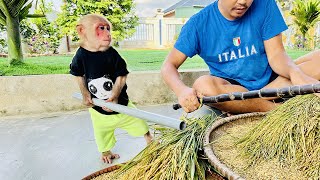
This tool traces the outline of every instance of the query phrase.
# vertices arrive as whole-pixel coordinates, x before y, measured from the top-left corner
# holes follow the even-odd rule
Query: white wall
[[[136,29],[135,34],[131,37],[120,42],[119,43],[120,48],[145,48],[160,49],[170,47],[174,43],[175,39],[174,40],[175,34],[172,34],[172,28],[175,28],[175,25],[181,25],[185,24],[188,18],[163,18],[163,14],[159,13],[155,18],[139,18],[139,25]]]

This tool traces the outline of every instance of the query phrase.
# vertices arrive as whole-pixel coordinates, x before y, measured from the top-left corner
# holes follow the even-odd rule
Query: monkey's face
[[[105,47],[109,47],[112,39],[111,38],[111,34],[110,30],[111,31],[110,27],[108,23],[98,22],[100,23],[96,23],[95,26],[96,38],[97,36],[98,41],[100,44],[100,46]]]
[[[86,31],[86,38],[89,45],[89,46],[94,47],[95,47],[99,50],[105,50],[109,48],[111,43],[112,38],[111,37],[111,32],[110,25],[106,22],[100,21],[96,21],[98,22],[93,23],[91,28]]]

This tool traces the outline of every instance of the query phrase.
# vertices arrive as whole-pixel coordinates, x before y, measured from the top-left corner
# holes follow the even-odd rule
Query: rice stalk
[[[182,119],[187,123],[187,128],[181,131],[169,128],[159,128],[160,133],[155,140],[136,156],[120,168],[115,175],[115,179],[125,180],[129,179],[140,180],[150,180],[154,179],[161,180],[170,180],[174,179],[181,180],[187,180],[191,179],[198,180],[205,180],[205,174],[206,170],[213,170],[213,169],[207,160],[199,157],[198,152],[203,149],[203,144],[202,144],[205,131],[207,127],[211,126],[215,119],[208,115],[201,118],[186,118]]]
[[[298,164],[300,168],[312,178],[319,178],[320,176],[320,129],[320,97],[310,94],[292,98],[272,111],[267,114],[259,124],[237,142],[237,144],[242,150],[241,155],[250,159],[251,159],[250,165],[254,165],[262,160],[270,160],[276,157],[280,163]]]

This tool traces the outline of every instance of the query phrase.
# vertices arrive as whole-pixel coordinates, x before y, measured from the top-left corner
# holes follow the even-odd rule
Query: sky
[[[136,4],[136,14],[140,17],[151,17],[155,16],[157,9],[160,8],[163,10],[164,10],[171,6],[180,1],[181,0],[134,0],[134,1]],[[53,2],[55,11],[56,10],[59,11],[59,8],[62,2],[61,0],[47,0],[47,2]]]
[[[135,4],[136,2],[137,15],[141,17],[153,17],[155,14],[158,8],[160,8],[163,10],[167,9],[168,8],[176,3],[180,1],[181,0],[134,0]]]

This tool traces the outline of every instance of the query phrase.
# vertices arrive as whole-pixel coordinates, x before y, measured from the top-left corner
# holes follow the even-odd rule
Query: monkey
[[[98,150],[101,154],[101,158],[104,163],[112,163],[112,160],[120,158],[119,154],[111,153],[111,149],[115,146],[116,140],[114,133],[115,129],[119,128],[127,131],[130,136],[144,136],[147,144],[151,143],[153,138],[150,132],[147,124],[144,120],[124,114],[113,111],[105,107],[100,107],[93,104],[92,98],[102,99],[108,102],[114,103],[134,108],[136,108],[130,100],[126,91],[127,87],[126,80],[129,73],[126,62],[112,46],[112,36],[111,38],[112,24],[103,15],[95,14],[89,14],[81,17],[76,26],[76,30],[79,37],[79,47],[74,56],[70,65],[70,73],[75,77],[81,93],[83,97],[83,104],[87,106],[92,121],[95,140]]]

